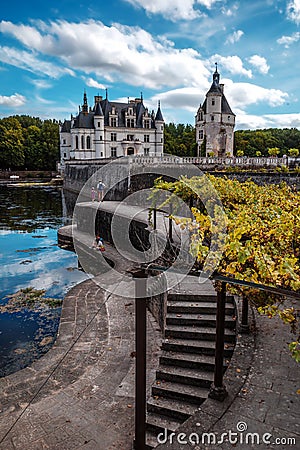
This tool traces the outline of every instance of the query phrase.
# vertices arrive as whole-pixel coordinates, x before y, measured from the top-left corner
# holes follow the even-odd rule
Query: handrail
[[[251,282],[244,280],[240,280],[232,277],[226,276],[218,272],[214,272],[211,276],[205,273],[200,271],[192,271],[187,275],[194,276],[207,275],[207,277],[212,279],[230,284],[234,284],[252,288],[262,290],[281,295],[291,296],[300,299],[300,292],[294,291],[277,286],[277,287],[265,285],[258,283]],[[159,266],[148,264],[147,267],[148,271],[150,269],[162,272],[170,268],[163,266]]]

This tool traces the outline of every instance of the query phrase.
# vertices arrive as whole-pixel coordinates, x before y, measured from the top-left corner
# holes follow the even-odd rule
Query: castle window
[[[232,116],[228,116],[228,121],[230,121],[231,117]]]
[[[90,136],[87,136],[86,142],[87,148],[88,149],[92,148],[91,147],[91,141]]]
[[[79,143],[78,136],[75,136],[75,148],[78,149],[79,147]]]
[[[110,120],[110,126],[112,127],[116,127],[117,125],[117,119],[115,117],[111,117]]]
[[[111,150],[111,157],[116,157],[117,155],[117,148],[116,147],[112,147]]]
[[[127,119],[126,124],[127,128],[133,128],[134,126],[134,119]]]
[[[203,121],[203,112],[201,112],[203,111],[199,112],[198,120],[201,121]]]
[[[98,121],[98,127],[102,126],[101,125],[100,121],[99,123]]]
[[[212,98],[212,102],[211,103],[213,107],[215,104],[215,100],[216,99]]]
[[[84,136],[81,136],[81,149],[84,150],[85,148]]]
[[[211,118],[211,121],[214,121],[214,116],[212,114]]]
[[[150,121],[148,120],[144,120],[144,128],[149,129],[150,127]]]
[[[66,152],[65,154],[64,152],[64,158],[68,157],[67,156]]]
[[[149,148],[145,148],[144,151],[144,155],[147,156],[149,155]]]
[[[66,144],[66,139],[63,139],[63,144]]]
[[[150,136],[148,135],[144,135],[144,142],[150,142]]]
[[[199,133],[199,139],[203,139],[203,130],[200,130]]]
[[[117,133],[111,133],[111,141],[117,141]]]

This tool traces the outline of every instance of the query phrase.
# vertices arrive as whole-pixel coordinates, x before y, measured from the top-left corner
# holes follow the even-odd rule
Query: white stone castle
[[[84,93],[83,103],[77,116],[71,116],[71,120],[65,120],[60,127],[60,143],[61,169],[63,169],[65,160],[88,160],[110,158],[132,155],[147,156],[158,156],[163,155],[164,141],[164,121],[159,102],[156,114],[143,105],[143,96],[124,103],[113,101],[109,101],[106,89],[106,99],[98,95],[94,97],[94,106],[89,108],[86,93]],[[213,156],[221,157],[233,155],[235,115],[232,111],[224,94],[224,85],[219,83],[220,79],[216,63],[216,69],[213,75],[213,82],[207,94],[204,103],[199,107],[195,120],[197,151],[197,156]]]
[[[105,99],[98,95],[94,97],[94,106],[89,108],[86,93],[84,93],[83,103],[77,116],[71,116],[71,120],[65,120],[60,129],[60,144],[61,164],[63,168],[65,160],[85,160],[117,157],[131,155],[145,155],[154,156],[163,154],[164,121],[159,102],[156,114],[144,106],[142,97],[123,103],[107,100],[107,89]]]
[[[220,79],[216,64],[216,69],[213,75],[213,82],[207,94],[203,105],[200,104],[195,120],[196,133],[197,151],[197,156],[209,156],[213,155],[217,157],[233,156],[234,131],[235,121],[235,115],[232,111],[224,94],[224,85],[219,83]]]

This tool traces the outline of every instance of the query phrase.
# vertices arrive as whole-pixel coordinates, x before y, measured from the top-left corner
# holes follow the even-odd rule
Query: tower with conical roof
[[[224,156],[233,155],[235,117],[224,94],[224,85],[220,83],[220,78],[216,62],[216,69],[213,75],[213,81],[211,86],[206,95],[204,103],[199,106],[195,120],[197,151],[198,156]]]
[[[164,129],[164,121],[161,110],[160,105],[160,100],[158,103],[158,108],[156,113],[154,122],[155,124],[155,154],[163,154],[163,149]]]

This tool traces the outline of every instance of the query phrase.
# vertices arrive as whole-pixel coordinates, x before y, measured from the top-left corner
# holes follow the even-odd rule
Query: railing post
[[[155,231],[157,227],[157,211],[155,206],[153,209],[153,227]]]
[[[248,313],[249,309],[248,297],[243,295],[242,298],[242,317],[239,331],[242,333],[248,333],[249,331]]]
[[[225,399],[228,393],[223,383],[224,350],[225,317],[226,291],[226,283],[221,281],[221,287],[217,291],[217,303],[216,326],[216,342],[215,359],[214,382],[212,386],[208,395],[210,398],[222,401]]]
[[[141,269],[136,271],[132,272],[135,282],[135,342],[136,348],[135,389],[135,438],[133,446],[134,450],[146,450],[146,291],[147,275],[144,269]]]
[[[172,218],[169,217],[169,221],[168,219],[169,225],[169,240],[172,244],[173,240],[173,236],[172,221],[173,223]],[[170,202],[170,216],[172,213],[172,205]]]

